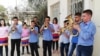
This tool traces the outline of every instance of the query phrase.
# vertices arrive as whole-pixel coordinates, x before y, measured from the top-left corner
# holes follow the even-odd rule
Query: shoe
[[[24,53],[21,54],[24,55]]]
[[[30,54],[30,52],[27,52],[27,54]]]

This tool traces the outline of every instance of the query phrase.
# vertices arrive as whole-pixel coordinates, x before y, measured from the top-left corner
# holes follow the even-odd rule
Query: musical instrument
[[[73,36],[78,36],[79,32],[78,34],[78,31],[73,28],[74,25],[78,25],[78,23],[73,20],[72,15],[72,14],[68,15],[66,18],[68,21],[69,19],[69,25],[68,26],[70,31]],[[73,30],[74,30],[74,31],[73,32]],[[77,32],[74,32],[75,31]]]
[[[34,31],[34,28],[33,27],[29,28],[32,30],[30,31]]]
[[[44,26],[44,29],[48,29],[48,27],[46,26]]]
[[[16,27],[14,25],[12,28],[12,29],[13,34],[16,30]]]
[[[44,29],[48,29],[48,26],[49,24],[44,23]]]

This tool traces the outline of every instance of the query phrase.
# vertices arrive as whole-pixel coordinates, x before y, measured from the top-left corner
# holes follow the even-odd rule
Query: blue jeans
[[[60,46],[60,50],[61,56],[64,56],[64,52],[65,54],[66,52],[66,56],[68,56],[69,44],[70,43],[63,44],[65,43],[61,43]],[[64,51],[65,49],[65,52]]]
[[[70,47],[69,53],[68,56],[72,56],[74,51],[76,47],[76,43],[72,43]]]
[[[84,46],[78,45],[77,48],[77,56],[92,56],[93,48],[93,46]]]

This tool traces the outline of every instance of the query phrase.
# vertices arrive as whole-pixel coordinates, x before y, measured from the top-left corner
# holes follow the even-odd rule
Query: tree
[[[47,16],[47,0],[28,0],[28,3],[31,8],[35,11],[38,11],[38,13],[36,13],[37,17],[39,18],[39,22],[42,24],[44,20],[44,17]]]
[[[0,12],[2,12],[6,10],[7,9],[3,7],[5,6],[0,5]]]
[[[6,8],[4,6],[0,5],[0,18],[5,18],[3,19],[7,18],[7,15],[5,14]]]

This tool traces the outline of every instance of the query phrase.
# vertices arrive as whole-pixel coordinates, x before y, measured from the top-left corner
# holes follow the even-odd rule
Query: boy
[[[66,56],[68,55],[69,43],[70,32],[68,28],[67,27],[69,23],[68,22],[70,21],[66,20],[64,22],[64,26],[61,30],[61,33],[59,41],[60,45],[60,50],[61,56],[64,56],[64,51],[65,49]]]
[[[53,37],[52,34],[53,31],[54,33],[54,29],[52,24],[50,24],[50,17],[48,16],[46,17],[45,18],[44,25],[41,27],[40,32],[43,32],[43,56],[52,56],[52,51],[51,50]],[[47,55],[46,51],[47,53],[47,50],[49,55]]]

